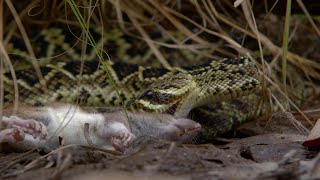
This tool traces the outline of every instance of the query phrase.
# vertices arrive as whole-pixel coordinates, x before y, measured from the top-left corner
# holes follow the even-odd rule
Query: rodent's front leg
[[[117,151],[124,152],[125,148],[132,143],[135,138],[135,135],[129,131],[127,127],[122,123],[118,122],[112,122],[100,127],[98,130],[100,134],[101,135],[105,137],[109,137],[111,138],[111,142],[113,146]]]
[[[2,125],[6,128],[0,132],[2,137],[0,139],[0,143],[3,142],[13,142],[13,143],[21,141],[24,139],[24,133],[30,134],[31,135],[35,138],[45,139],[47,136],[47,130],[45,125],[40,122],[36,121],[32,119],[20,119],[19,117],[13,116],[7,117],[3,116],[2,121]]]
[[[5,129],[1,131],[0,132],[0,144],[3,143],[16,143],[24,140],[25,136],[25,134],[22,129],[17,128],[8,128],[10,129]]]

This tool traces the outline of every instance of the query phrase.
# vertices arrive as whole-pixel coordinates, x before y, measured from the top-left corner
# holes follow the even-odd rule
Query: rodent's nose
[[[199,130],[199,132],[202,128],[201,124],[197,123],[196,122],[195,129],[195,130]]]

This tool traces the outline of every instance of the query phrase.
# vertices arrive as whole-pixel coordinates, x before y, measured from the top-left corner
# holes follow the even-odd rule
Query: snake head
[[[225,101],[237,98],[251,94],[256,90],[259,89],[260,82],[258,78],[258,70],[253,61],[246,57],[242,57],[237,59],[225,59],[218,61],[213,61],[208,64],[202,65],[198,67],[186,68],[182,71],[166,74],[166,77],[156,82],[135,98],[128,102],[128,106],[131,106],[133,110],[139,110],[153,112],[167,113],[172,114],[178,117],[187,117],[189,113],[193,108],[202,106],[219,101]]]
[[[139,95],[131,100],[127,103],[127,107],[135,110],[139,110],[151,112],[166,113],[175,115],[176,111],[181,107],[182,103],[189,93],[192,85],[192,79],[191,75],[179,72],[181,73],[172,74],[172,75],[157,82],[153,84]]]

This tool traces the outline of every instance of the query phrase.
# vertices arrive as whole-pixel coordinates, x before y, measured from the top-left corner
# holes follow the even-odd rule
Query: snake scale
[[[233,125],[248,118],[245,114],[251,114],[245,112],[247,108],[242,108],[248,104],[238,99],[243,96],[253,94],[260,86],[258,75],[258,70],[253,61],[246,57],[231,59],[226,58],[216,61],[212,61],[198,66],[174,67],[170,69],[162,68],[154,68],[118,62],[105,61],[106,65],[102,69],[100,62],[89,48],[84,56],[85,62],[80,61],[81,52],[74,48],[70,44],[68,36],[64,35],[62,30],[58,28],[42,30],[35,41],[40,47],[35,48],[42,58],[40,60],[41,70],[47,88],[42,87],[33,68],[21,68],[16,70],[20,101],[24,103],[38,106],[58,101],[62,102],[77,103],[83,106],[94,106],[99,107],[128,105],[126,106],[135,111],[140,110],[161,113],[169,113],[181,117],[187,117],[190,111],[200,112],[207,111],[209,106],[215,106],[212,110],[213,119],[203,115],[202,120],[212,122],[207,130],[212,137],[230,130]],[[13,83],[10,73],[6,72],[2,76],[4,84],[4,98],[5,104],[10,104],[14,98]],[[7,49],[13,59],[18,62],[31,60],[21,55],[26,52],[16,42],[8,43]],[[229,107],[238,106],[242,112],[233,111],[227,112],[221,108],[225,103],[231,103]],[[60,61],[47,63],[45,58],[53,56],[56,52],[65,54],[61,57],[57,57]],[[117,41],[122,42],[121,35],[116,31],[111,37],[113,43]],[[107,77],[107,70],[116,85],[117,92]],[[110,38],[101,39],[97,44],[108,43]],[[126,46],[120,46],[119,51]]]

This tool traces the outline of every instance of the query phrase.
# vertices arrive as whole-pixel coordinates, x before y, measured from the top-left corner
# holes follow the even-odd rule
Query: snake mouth
[[[186,129],[184,129],[180,135],[181,136],[185,134],[186,133],[197,133],[201,131],[202,130],[202,126],[198,123],[196,123],[194,127]]]
[[[153,112],[165,113],[173,115],[175,114],[177,110],[180,105],[180,100],[174,102],[169,104],[163,103],[165,104],[151,103],[150,101],[140,100],[142,99],[138,97],[130,99],[127,103],[126,106],[127,109],[137,110],[141,109],[140,110],[146,111]],[[169,105],[171,104],[171,106]]]
[[[127,109],[130,108],[131,105],[135,103],[134,102],[138,99],[136,98],[132,98],[127,102],[126,107]]]
[[[175,114],[180,102],[181,101],[178,101],[175,103],[166,110],[165,113],[167,113],[173,115]]]

